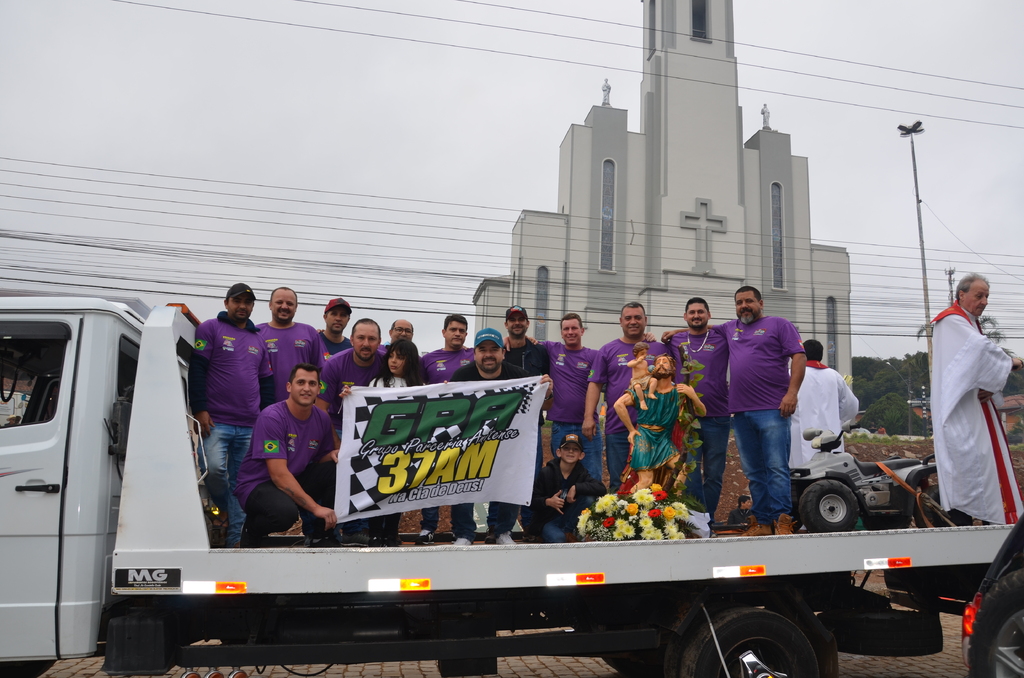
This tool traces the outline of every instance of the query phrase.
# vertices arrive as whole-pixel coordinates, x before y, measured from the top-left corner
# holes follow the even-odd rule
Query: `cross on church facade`
[[[715,270],[712,265],[712,252],[710,238],[710,233],[727,233],[727,217],[713,215],[712,200],[703,198],[695,198],[695,212],[680,212],[680,228],[695,230],[696,244],[694,251],[696,262],[691,271],[695,273],[706,274],[715,274]]]

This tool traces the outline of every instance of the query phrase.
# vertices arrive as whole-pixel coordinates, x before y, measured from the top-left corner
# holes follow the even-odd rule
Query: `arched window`
[[[828,366],[833,369],[837,369],[837,339],[838,329],[836,303],[835,298],[830,296],[826,301],[826,320],[827,342],[826,353]]]
[[[608,271],[614,270],[614,203],[615,179],[615,165],[613,161],[605,160],[603,164],[602,179],[601,224],[601,236],[600,269]]]
[[[783,223],[782,188],[779,183],[771,183],[771,225],[773,288],[782,290],[785,286],[783,248]]]
[[[549,284],[549,269],[545,266],[541,266],[537,269],[536,290],[536,317],[535,338],[540,341],[547,340],[546,333],[548,314]]]

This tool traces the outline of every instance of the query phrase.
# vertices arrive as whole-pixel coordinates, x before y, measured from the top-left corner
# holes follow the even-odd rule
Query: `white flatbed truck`
[[[0,676],[37,676],[57,659],[105,655],[104,671],[112,675],[158,675],[178,666],[197,672],[279,664],[438,660],[442,676],[495,673],[500,655],[600,655],[626,676],[715,676],[749,649],[773,670],[796,678],[837,676],[837,649],[865,654],[924,654],[942,649],[938,612],[960,613],[1010,529],[998,526],[650,542],[315,549],[212,549],[197,470],[195,440],[188,412],[186,381],[195,325],[175,306],[138,311],[127,305],[93,298],[0,297],[0,367],[3,398],[22,397],[26,414],[21,424],[0,429]],[[866,590],[852,573],[885,569],[888,597]],[[893,601],[918,611],[892,611]]]

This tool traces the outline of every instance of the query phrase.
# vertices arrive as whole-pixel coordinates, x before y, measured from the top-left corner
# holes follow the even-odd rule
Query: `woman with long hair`
[[[404,339],[400,339],[388,346],[381,364],[381,368],[377,378],[370,382],[369,387],[397,388],[424,385],[418,349],[413,342]],[[398,512],[391,514],[369,518],[370,547],[396,547],[400,545],[398,531],[402,513]]]

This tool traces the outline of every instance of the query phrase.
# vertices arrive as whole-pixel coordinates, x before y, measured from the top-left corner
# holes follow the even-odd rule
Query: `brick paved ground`
[[[921,657],[899,658],[887,658],[840,654],[840,678],[963,678],[967,671],[960,658],[960,617],[941,615],[944,631],[944,651],[938,654]],[[515,657],[498,660],[499,675],[504,678],[617,678],[618,674],[599,659],[548,657]],[[391,678],[441,678],[434,662],[396,662],[332,667],[324,674],[325,678]],[[45,675],[51,678],[89,678],[106,675],[100,670],[102,659],[60,661]],[[269,667],[262,675],[272,678],[285,678],[291,675],[279,667]],[[303,673],[312,673],[321,669],[321,666],[291,666],[293,670]],[[180,676],[180,670],[166,676],[172,678]]]

